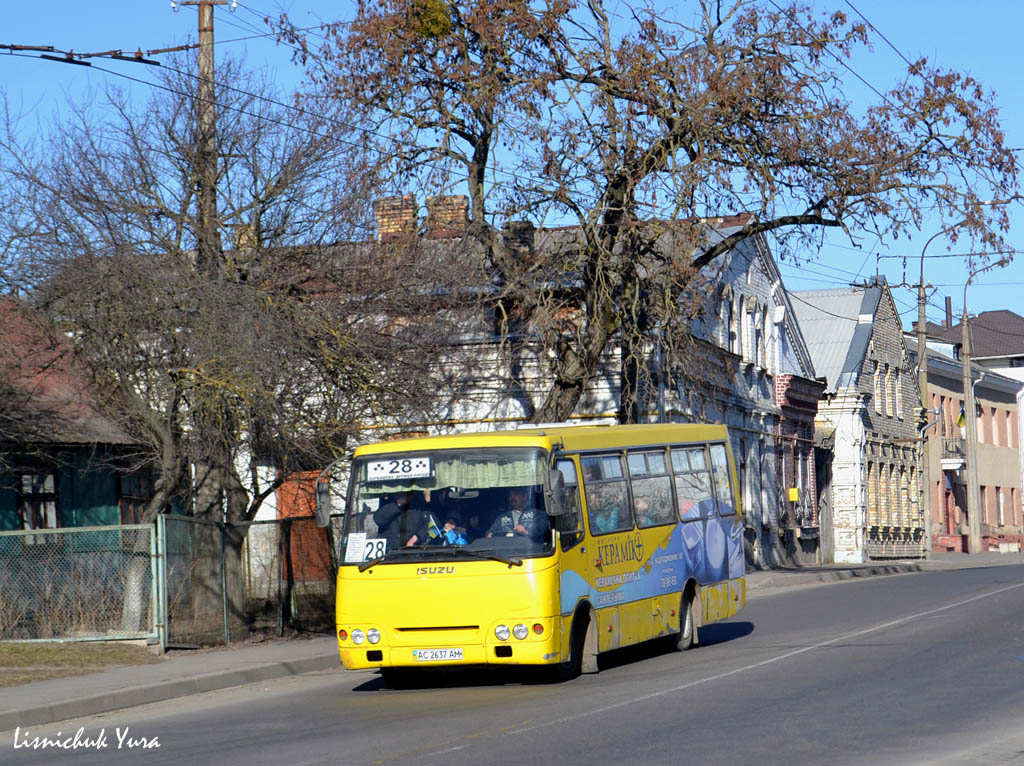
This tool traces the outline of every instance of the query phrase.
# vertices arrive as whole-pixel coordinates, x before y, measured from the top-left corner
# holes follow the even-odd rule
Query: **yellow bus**
[[[387,680],[416,667],[520,665],[550,666],[562,679],[597,670],[597,654],[663,636],[677,636],[680,649],[696,644],[699,626],[730,617],[744,606],[746,596],[742,514],[728,434],[724,425],[645,424],[625,426],[539,426],[526,429],[403,439],[361,446],[353,455],[339,560],[336,618],[340,657],[345,669],[380,668]]]

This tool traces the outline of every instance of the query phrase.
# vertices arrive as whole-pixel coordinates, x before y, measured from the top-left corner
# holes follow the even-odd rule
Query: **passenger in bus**
[[[479,513],[473,512],[466,517],[465,530],[465,534],[469,543],[475,540],[484,537],[487,531],[482,527]]]
[[[659,523],[656,515],[651,509],[650,502],[646,497],[639,495],[634,495],[634,508],[636,520],[639,526],[650,526]]]
[[[591,515],[591,525],[594,532],[599,534],[614,531],[619,529],[619,509],[612,503],[606,503],[594,511]]]
[[[453,545],[465,545],[469,542],[466,536],[466,529],[462,526],[458,515],[454,512],[449,512],[441,530],[441,534],[444,544]]]
[[[510,537],[519,536],[526,536],[536,541],[542,540],[549,530],[547,515],[542,511],[536,508],[531,501],[532,492],[524,487],[516,487],[510,489],[508,493],[508,502],[509,510],[499,515],[492,524],[487,533],[487,537],[504,536]]]
[[[383,505],[372,515],[378,528],[378,534],[386,539],[388,550],[400,547],[406,547],[426,543],[428,539],[428,531],[429,517],[427,513],[410,505],[411,493],[404,491],[395,494],[393,500]]]

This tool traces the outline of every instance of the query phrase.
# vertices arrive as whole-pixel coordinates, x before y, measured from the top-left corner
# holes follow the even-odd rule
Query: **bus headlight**
[[[380,631],[374,628],[372,628],[367,631],[366,635],[368,640],[370,644],[377,644],[380,640]]]
[[[498,640],[503,641],[507,641],[510,636],[510,631],[507,625],[502,624],[496,627],[495,631],[495,635]]]
[[[354,629],[351,634],[351,637],[354,644],[358,645],[362,644],[365,640],[365,635],[363,631],[359,629]]]
[[[517,640],[521,640],[525,639],[528,634],[528,630],[526,626],[522,624],[517,624],[513,629],[513,634]]]

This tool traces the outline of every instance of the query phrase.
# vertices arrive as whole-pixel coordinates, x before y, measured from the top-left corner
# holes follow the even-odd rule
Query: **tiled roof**
[[[0,423],[0,438],[34,444],[131,444],[132,440],[114,420],[101,412],[95,390],[75,364],[70,350],[58,335],[25,306],[12,299],[0,299],[0,403],[6,417]]]
[[[969,320],[969,328],[971,332],[971,351],[973,357],[999,357],[1024,355],[1024,317],[1009,310],[994,310],[980,313]],[[929,337],[960,345],[962,337],[961,322],[946,329],[928,322],[927,331]]]

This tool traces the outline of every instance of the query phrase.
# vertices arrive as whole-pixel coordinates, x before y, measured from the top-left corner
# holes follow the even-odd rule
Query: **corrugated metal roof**
[[[826,392],[833,393],[839,388],[854,384],[871,336],[874,315],[881,292],[880,288],[849,287],[829,290],[791,292],[793,308],[812,359],[816,374],[827,378]]]

